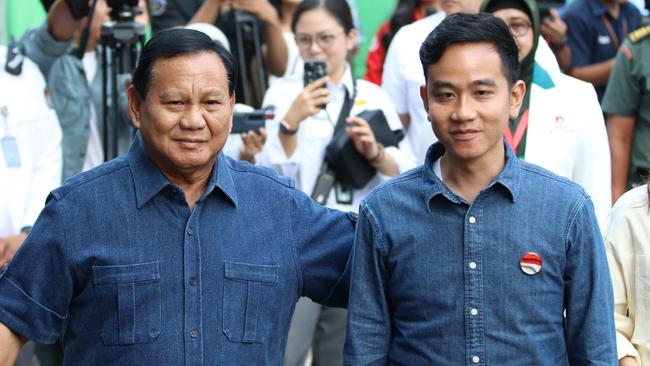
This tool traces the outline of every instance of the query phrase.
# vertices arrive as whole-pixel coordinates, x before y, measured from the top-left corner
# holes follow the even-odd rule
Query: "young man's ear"
[[[420,86],[420,94],[424,107],[424,108],[428,115],[429,111],[428,100],[427,94],[427,91],[426,86]]]
[[[523,80],[517,80],[511,89],[510,96],[510,118],[515,119],[519,116],[519,112],[525,96],[526,92],[526,86]]]
[[[139,129],[140,127],[140,109],[142,102],[141,98],[139,94],[132,83],[127,87],[128,101],[128,110],[130,118],[134,126]]]

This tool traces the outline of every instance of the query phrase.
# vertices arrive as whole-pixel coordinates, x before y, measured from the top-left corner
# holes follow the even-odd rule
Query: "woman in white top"
[[[292,23],[296,43],[303,59],[325,61],[328,75],[304,87],[302,75],[289,76],[278,81],[266,92],[263,107],[274,106],[276,119],[268,127],[268,139],[262,152],[256,156],[257,164],[272,167],[282,175],[292,177],[299,189],[311,194],[320,172],[325,155],[325,149],[330,141],[346,98],[355,96],[350,115],[355,116],[365,110],[382,110],[392,130],[401,129],[401,124],[391,101],[378,86],[363,80],[354,81],[350,67],[346,60],[355,43],[356,34],[349,6],[345,0],[305,0],[296,9]],[[296,307],[290,330],[285,357],[285,365],[302,365],[311,346],[314,364],[341,365],[346,316],[344,310],[326,308],[302,298]],[[377,174],[363,188],[350,191],[338,184],[330,191],[326,206],[347,211],[357,211],[359,202],[371,189],[387,179],[415,166],[415,160],[409,153],[410,147],[404,148],[405,138],[398,147],[383,147],[376,140],[366,120],[355,117],[349,117],[347,121],[346,131],[354,142],[356,149],[377,169]]]
[[[618,354],[620,365],[639,366],[650,365],[650,186],[646,184],[625,193],[616,203],[612,211],[612,218],[606,241],[607,251],[614,291],[615,317]]]
[[[353,48],[356,35],[348,5],[345,0],[320,2],[308,0],[302,3],[296,10],[292,25],[302,59],[326,61],[328,75],[304,87],[301,74],[281,79],[266,92],[263,107],[275,106],[275,119],[268,127],[268,139],[262,152],[256,156],[257,164],[272,167],[281,174],[295,179],[296,186],[308,194],[312,193],[325,156],[325,149],[331,139],[345,99],[356,94],[350,116],[355,116],[365,110],[379,109],[383,111],[391,129],[398,130],[401,125],[392,103],[385,93],[378,86],[363,80],[354,81],[350,67],[346,61],[348,54]],[[366,120],[355,117],[349,117],[346,130],[354,142],[357,149],[379,171],[364,188],[352,191],[352,200],[341,200],[341,187],[332,189],[326,206],[356,212],[360,200],[375,186],[387,179],[415,166],[414,158],[410,154],[411,149],[404,149],[405,139],[397,147],[383,147],[376,140]],[[325,103],[325,109],[320,108]]]

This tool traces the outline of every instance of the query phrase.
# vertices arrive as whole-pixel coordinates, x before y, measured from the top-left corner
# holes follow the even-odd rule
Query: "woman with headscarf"
[[[611,179],[609,149],[603,118],[595,91],[591,85],[561,73],[555,61],[551,61],[543,53],[551,51],[543,40],[540,41],[540,24],[538,8],[534,0],[485,0],[480,9],[502,19],[508,26],[519,48],[520,77],[526,84],[526,95],[518,117],[511,120],[505,133],[505,138],[519,158],[538,165],[582,185],[593,200],[602,234],[607,227],[609,213],[611,206]]]

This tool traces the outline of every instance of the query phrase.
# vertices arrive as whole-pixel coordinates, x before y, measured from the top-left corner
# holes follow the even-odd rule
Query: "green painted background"
[[[6,43],[8,36],[15,35],[13,36],[19,37],[27,29],[41,24],[45,18],[45,13],[41,4],[40,0],[5,0],[6,11],[5,14],[5,33],[3,43]]]
[[[354,73],[359,77],[363,75],[366,68],[365,61],[368,48],[373,37],[380,24],[388,19],[394,8],[396,0],[356,0],[362,31],[364,37],[359,52],[355,58],[354,63]],[[41,5],[40,0],[5,0],[6,11],[5,14],[5,34],[2,42],[6,44],[9,35],[13,35],[18,37],[27,29],[41,24],[45,17],[45,13]]]
[[[362,31],[364,38],[358,54],[355,58],[353,67],[354,73],[357,77],[362,77],[365,72],[366,66],[366,58],[367,52],[373,37],[380,25],[384,22],[388,20],[396,4],[396,0],[356,0],[358,12],[361,24]]]

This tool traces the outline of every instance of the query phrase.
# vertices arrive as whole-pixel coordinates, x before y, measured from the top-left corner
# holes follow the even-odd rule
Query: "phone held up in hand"
[[[305,86],[316,80],[326,76],[327,74],[327,67],[324,61],[309,60],[304,62],[304,72],[303,77]]]
[[[327,74],[327,67],[325,61],[310,60],[304,61],[304,75],[303,73],[304,86],[306,86],[314,81],[326,76]],[[320,108],[325,108],[325,105],[321,105]],[[327,86],[323,84],[323,88]]]

